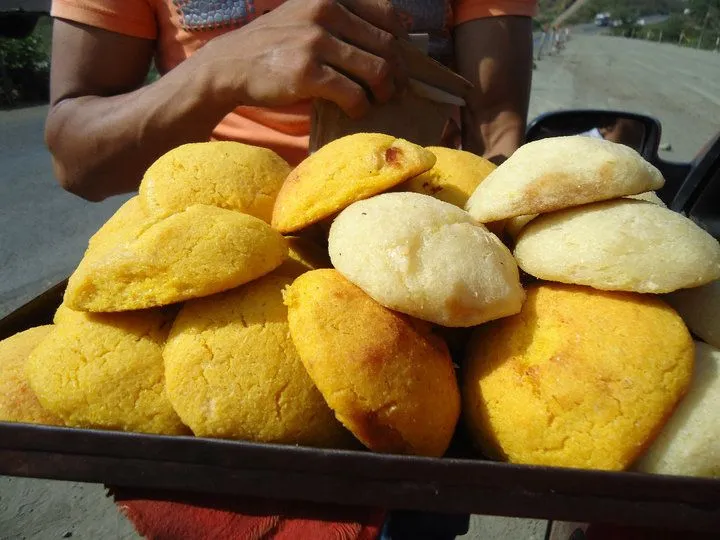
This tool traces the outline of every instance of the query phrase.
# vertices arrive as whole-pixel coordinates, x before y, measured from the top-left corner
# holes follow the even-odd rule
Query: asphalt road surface
[[[557,55],[542,58],[534,74],[530,117],[552,110],[575,108],[611,108],[654,115],[662,121],[664,130],[663,142],[672,145],[672,151],[663,154],[667,159],[689,160],[720,126],[720,54],[679,48],[675,46],[590,35],[574,34],[566,49]],[[63,191],[53,180],[50,159],[44,146],[42,133],[46,107],[35,107],[10,111],[0,111],[0,302],[0,317],[68,275],[80,259],[90,237],[127,197],[118,197],[102,203],[88,203]],[[0,478],[0,540],[61,538],[68,532],[75,538],[136,538],[132,528],[107,499],[101,486],[25,479]],[[542,521],[474,517],[470,538],[534,540],[544,538],[545,525]]]
[[[533,86],[529,116],[532,118],[544,112],[561,109],[584,108],[612,109],[651,115],[659,119],[663,128],[662,144],[670,144],[673,150],[660,153],[663,158],[675,161],[689,161],[698,151],[720,128],[720,54],[664,44],[614,37],[573,34],[565,50],[554,56],[545,56],[538,62],[533,78]]]
[[[43,143],[43,127],[47,108],[43,106],[0,112],[0,268],[3,276],[0,282],[0,317],[67,276],[78,263],[87,245],[88,238],[119,206],[128,197],[116,197],[99,204],[88,203],[60,188],[53,178],[50,156]]]

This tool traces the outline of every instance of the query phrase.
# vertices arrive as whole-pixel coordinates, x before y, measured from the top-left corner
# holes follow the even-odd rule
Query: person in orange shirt
[[[380,0],[52,0],[54,22],[51,76],[51,102],[46,125],[46,140],[52,155],[56,177],[64,188],[91,201],[136,190],[146,168],[163,153],[181,144],[215,139],[234,140],[273,149],[294,165],[308,154],[310,99],[323,98],[336,103],[351,117],[363,116],[373,102],[385,102],[404,87],[406,78],[396,42],[409,32],[430,33],[430,53],[453,67],[476,86],[463,111],[462,148],[495,159],[510,155],[523,141],[528,106],[532,61],[531,17],[537,7],[535,0]],[[398,515],[388,521],[383,510],[274,502],[250,499],[193,497],[176,494],[113,489],[115,499],[143,535],[154,538],[236,538],[261,537],[294,538],[374,538],[381,532],[383,538],[435,538],[450,538],[467,527],[468,516]],[[151,84],[144,84],[153,60],[162,77]]]
[[[332,100],[353,117],[364,115],[372,102],[385,102],[403,87],[406,79],[396,43],[407,31],[431,34],[430,52],[476,85],[462,114],[463,148],[491,158],[509,156],[523,140],[528,105],[532,62],[531,18],[537,6],[534,0],[385,0],[52,0],[52,14],[55,18],[51,75],[51,103],[46,124],[46,141],[52,154],[56,178],[65,189],[92,201],[136,190],[145,169],[161,154],[181,144],[214,139],[234,140],[273,149],[294,165],[307,155],[311,98]],[[144,83],[153,59],[161,77],[150,85]]]

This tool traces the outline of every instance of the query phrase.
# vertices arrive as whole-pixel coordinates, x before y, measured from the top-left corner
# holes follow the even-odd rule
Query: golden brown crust
[[[307,374],[293,345],[288,328],[287,311],[282,298],[282,288],[293,281],[279,270],[271,274],[228,292],[186,303],[176,320],[163,354],[165,360],[168,396],[180,415],[196,435],[289,444],[335,447],[347,447],[352,438],[337,421]]]
[[[239,212],[199,204],[165,217],[153,217],[142,223],[130,222],[125,232],[118,231],[108,235],[100,231],[69,281],[64,302],[73,309],[99,312],[112,312],[156,307],[212,294],[233,288],[270,272],[282,263],[287,255],[287,245],[283,237],[261,220]]]
[[[342,210],[350,204],[389,189],[398,184],[431,168],[435,161],[435,155],[421,147],[404,140],[377,133],[359,133],[332,141],[300,163],[288,176],[279,193],[273,211],[272,226],[284,234],[303,229]]]
[[[528,289],[528,297],[521,313],[480,327],[472,339],[464,381],[464,410],[472,433],[479,446],[490,456],[519,463],[620,470],[629,466],[658,433],[688,388],[693,366],[693,344],[690,335],[679,316],[658,298],[647,295],[597,291],[582,287],[553,284],[535,284]]]
[[[145,211],[151,215],[177,213],[195,204],[205,204],[249,214],[269,223],[277,194],[291,167],[278,155],[270,149],[248,145],[232,141],[212,141],[208,142],[185,144],[166,153],[148,168],[139,187],[139,198]]]
[[[384,308],[334,270],[316,270],[302,275],[286,290],[285,299],[288,309],[291,335],[307,371],[340,421],[369,448],[376,451],[436,456],[442,455],[450,442],[459,413],[459,395],[452,363],[445,343],[432,333],[430,325]]]
[[[120,313],[86,313],[64,308],[53,331],[34,349],[27,362],[27,372],[29,383],[43,407],[60,417],[68,426],[167,434],[187,434],[188,430],[181,422],[166,396],[162,352],[174,314],[172,310],[159,309]]]
[[[431,169],[397,186],[394,191],[408,191],[426,194],[459,207],[463,209],[467,201],[477,187],[496,167],[493,163],[482,157],[469,152],[441,147],[427,147],[436,157],[436,163]]]
[[[46,325],[29,329],[14,335],[0,342],[0,421],[37,423],[51,425],[63,425],[62,420],[53,414],[44,409],[31,389],[27,379],[26,370],[27,359],[40,342],[52,331],[54,325]]]

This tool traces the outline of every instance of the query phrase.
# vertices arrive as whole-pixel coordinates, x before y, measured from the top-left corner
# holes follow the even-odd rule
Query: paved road
[[[675,45],[603,36],[574,35],[563,52],[555,56],[543,57],[534,73],[530,112],[531,118],[548,111],[573,108],[589,108],[616,109],[652,115],[661,120],[663,127],[663,143],[672,145],[672,152],[661,152],[664,158],[677,161],[690,160],[695,154],[720,128],[720,54],[679,47]]]
[[[0,283],[0,317],[53,283],[66,277],[78,263],[84,251],[89,237],[115,210],[126,198],[116,197],[100,204],[91,204],[63,191],[53,179],[50,157],[43,143],[43,127],[47,107],[35,107],[8,111],[0,111],[0,265],[2,276]]]
[[[19,306],[68,275],[80,260],[90,235],[111,215],[124,199],[117,197],[100,204],[90,204],[63,191],[53,179],[50,157],[43,144],[43,126],[47,108],[43,106],[0,112],[0,317]],[[118,512],[100,485],[0,477],[0,539],[24,539],[41,540],[59,538],[69,532],[77,539],[129,540],[138,538],[129,522]]]
[[[680,160],[689,159],[720,126],[720,55],[663,45],[597,36],[575,35],[561,55],[543,58],[534,74],[531,116],[557,109],[593,107],[614,108],[655,115],[663,121],[665,130],[664,141],[672,144],[674,150],[665,155]],[[79,261],[89,237],[126,198],[115,198],[100,204],[87,203],[62,191],[52,179],[50,160],[43,144],[42,134],[45,106],[11,111],[0,111],[0,295],[0,316],[67,275]],[[33,480],[0,478],[0,538],[59,538],[71,531],[74,538],[136,538],[129,525],[105,497],[101,486]],[[532,520],[502,520],[495,518],[475,517],[470,538],[534,540],[544,538],[545,522]]]

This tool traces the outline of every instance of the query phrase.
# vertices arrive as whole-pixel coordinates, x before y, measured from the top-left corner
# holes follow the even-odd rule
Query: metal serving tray
[[[0,422],[0,474],[8,475],[102,483],[120,487],[149,488],[379,507],[457,513],[473,513],[572,521],[603,522],[713,532],[720,530],[720,480],[514,465],[477,459],[459,433],[447,457],[439,459],[219,440],[65,428]],[[26,328],[50,322],[65,289],[63,281],[0,321],[0,340]]]

